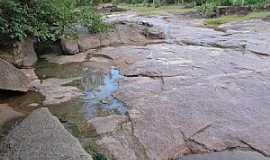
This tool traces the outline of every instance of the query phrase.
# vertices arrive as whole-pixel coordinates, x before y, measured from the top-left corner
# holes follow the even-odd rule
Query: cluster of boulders
[[[90,49],[96,49],[102,47],[121,45],[123,45],[127,44],[132,45],[137,44],[135,45],[149,43],[150,40],[157,39],[164,39],[165,37],[164,33],[151,26],[145,25],[142,23],[119,22],[118,22],[112,24],[112,30],[104,33],[97,34],[81,33],[80,33],[78,37],[78,39],[61,39],[61,47],[63,51],[63,53],[68,55],[72,55],[89,50]]]

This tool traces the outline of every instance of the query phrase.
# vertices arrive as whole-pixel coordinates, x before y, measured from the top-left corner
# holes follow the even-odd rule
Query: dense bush
[[[164,4],[172,4],[181,5],[192,4],[187,6],[200,6],[207,9],[211,10],[213,8],[218,5],[227,6],[237,6],[244,5],[256,7],[261,7],[267,5],[265,4],[270,4],[270,0],[120,0],[120,2],[136,4],[139,3],[151,4],[155,4],[160,3],[161,5]]]
[[[94,12],[91,8],[92,1],[88,0],[0,0],[0,40],[22,40],[28,36],[35,37],[42,41],[43,40],[50,40],[54,41],[58,39],[63,36],[68,36],[73,34],[74,27],[80,23],[88,28],[90,32],[99,32],[104,30],[106,25],[103,22],[101,17]]]

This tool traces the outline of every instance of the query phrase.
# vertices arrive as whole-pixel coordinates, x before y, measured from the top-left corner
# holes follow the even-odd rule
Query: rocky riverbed
[[[129,12],[119,14],[108,17],[107,22],[121,24],[116,31],[110,34],[108,43],[75,55],[67,56],[52,54],[44,55],[34,68],[39,80],[30,72],[27,76],[32,78],[31,86],[33,91],[23,95],[18,95],[1,99],[1,106],[8,108],[9,112],[17,118],[28,114],[40,107],[48,107],[51,111],[73,135],[77,137],[86,150],[96,159],[101,157],[109,159],[124,160],[165,160],[169,159],[198,160],[213,159],[236,160],[240,159],[255,160],[270,159],[270,120],[269,116],[270,112],[270,60],[270,22],[258,19],[226,24],[214,29],[203,26],[203,19],[187,14],[142,17]],[[5,114],[9,122],[11,116]],[[40,112],[46,111],[34,111],[34,115]],[[13,135],[17,128],[9,134]],[[134,30],[126,25],[137,28]]]

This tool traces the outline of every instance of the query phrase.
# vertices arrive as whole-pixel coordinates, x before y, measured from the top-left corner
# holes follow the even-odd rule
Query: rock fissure
[[[262,155],[266,157],[270,157],[270,154],[266,153],[266,152],[255,147],[249,143],[244,140],[242,140],[240,139],[239,141],[244,144],[248,146],[248,148],[255,152],[257,152]]]
[[[138,159],[143,160],[150,160],[146,152],[146,150],[144,146],[136,136],[134,132],[135,128],[132,120],[129,114],[130,113],[127,113],[128,121],[130,122],[131,130],[131,135],[132,141],[135,143],[131,145],[135,146],[134,147],[135,154]]]

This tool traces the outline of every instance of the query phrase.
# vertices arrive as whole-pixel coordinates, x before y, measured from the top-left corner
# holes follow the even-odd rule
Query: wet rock
[[[24,68],[25,67],[30,67],[34,65],[38,59],[34,49],[34,43],[32,39],[30,38],[28,38],[24,40],[23,41],[9,44],[8,46],[2,47],[4,49],[1,49],[0,54],[0,58],[1,58],[13,64],[18,67]],[[10,46],[11,45],[13,46]]]
[[[100,40],[98,35],[92,34],[83,34],[79,36],[78,44],[80,52],[82,52],[86,51],[90,49],[95,49],[100,47]]]
[[[79,53],[79,48],[77,40],[65,39],[62,38],[61,41],[61,46],[64,54],[71,55],[73,55]]]
[[[7,105],[9,104],[0,104],[0,131],[1,133],[1,128],[4,124],[8,122],[16,119],[21,118],[25,115],[21,113],[13,110],[10,106]]]
[[[25,74],[23,72],[16,68],[12,65],[5,61],[1,59],[0,60],[0,89],[4,90],[17,91],[24,92],[28,91],[29,87],[29,81]]]
[[[80,79],[80,78],[63,79],[59,79],[51,78],[49,79],[44,80],[41,82],[37,82],[33,84],[33,88],[38,92],[45,96],[45,101],[43,101],[43,105],[46,105],[57,104],[69,101],[74,98],[76,98],[83,94],[82,93],[81,90],[76,87],[70,86],[64,86],[64,85],[72,82],[72,81]]]
[[[91,156],[84,151],[80,144],[78,140],[73,137],[64,127],[57,118],[52,115],[45,107],[40,109],[36,110],[30,115],[22,122],[11,131],[1,144],[0,151],[0,156],[2,155],[3,159],[15,160],[19,159],[36,160],[45,160],[49,159],[54,160],[64,159],[77,160],[92,160]]]

